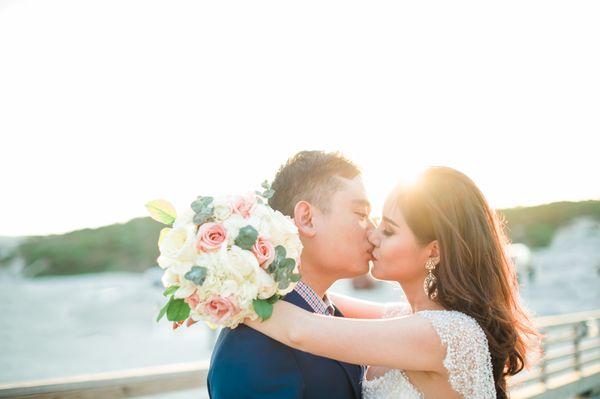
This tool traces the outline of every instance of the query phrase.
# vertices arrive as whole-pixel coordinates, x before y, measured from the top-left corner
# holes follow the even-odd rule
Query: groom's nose
[[[370,217],[368,217],[368,224],[367,229],[369,233],[373,231],[376,227],[376,226],[372,218]]]

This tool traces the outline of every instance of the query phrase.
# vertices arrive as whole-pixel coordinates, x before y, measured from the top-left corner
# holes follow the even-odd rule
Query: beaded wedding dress
[[[451,387],[465,399],[496,399],[496,394],[492,371],[491,358],[485,334],[474,318],[457,311],[433,310],[428,310],[414,313],[430,321],[447,350],[444,365],[448,373]],[[402,370],[393,369],[380,376],[369,380],[363,379],[363,399],[423,399],[423,395],[409,380],[407,376]],[[384,317],[397,317],[410,314],[410,309],[407,303],[389,304]]]

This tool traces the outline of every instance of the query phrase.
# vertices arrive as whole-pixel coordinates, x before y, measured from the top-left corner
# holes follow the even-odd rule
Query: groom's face
[[[319,257],[319,263],[324,271],[338,278],[347,278],[366,274],[369,270],[369,264],[373,247],[369,241],[368,236],[374,226],[370,218],[371,209],[361,177],[359,176],[353,179],[340,178],[343,186],[332,195],[328,212],[319,212],[315,224],[317,232],[315,243],[316,247],[315,255]]]

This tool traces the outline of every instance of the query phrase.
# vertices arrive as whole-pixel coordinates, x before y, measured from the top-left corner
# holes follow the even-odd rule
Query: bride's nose
[[[373,246],[378,247],[379,245],[379,239],[378,230],[379,229],[375,228],[373,229],[372,229],[368,232],[367,237],[368,240]]]

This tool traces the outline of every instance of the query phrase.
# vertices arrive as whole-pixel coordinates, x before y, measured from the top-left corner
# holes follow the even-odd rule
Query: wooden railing
[[[516,376],[510,381],[514,398],[567,398],[600,389],[600,310],[557,316],[542,317],[536,320],[536,325],[544,335],[543,346],[543,356],[534,368],[523,372]]]
[[[523,372],[511,379],[511,397],[515,399],[529,398],[562,399],[600,389],[600,310],[595,311],[540,318],[536,320],[536,324],[545,335],[544,344],[545,353],[538,365],[531,370]],[[0,384],[0,398],[34,398],[38,399],[75,398],[93,399],[104,398],[121,398],[164,393],[192,389],[205,390],[208,362],[195,362],[156,367],[79,376],[48,380],[31,381],[11,384]]]

